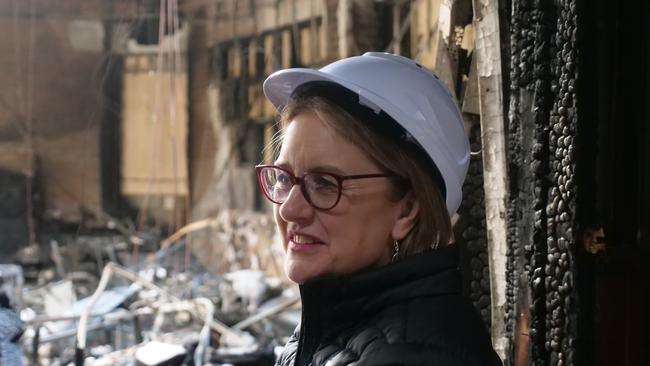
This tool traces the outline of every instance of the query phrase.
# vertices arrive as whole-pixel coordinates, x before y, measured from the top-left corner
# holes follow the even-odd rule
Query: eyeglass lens
[[[288,196],[294,184],[301,183],[301,190],[307,200],[315,207],[325,209],[330,208],[336,204],[340,193],[340,185],[335,177],[326,173],[306,173],[300,178],[293,177],[291,174],[280,169],[272,167],[265,167],[262,172],[262,181],[264,190],[270,200],[276,203],[280,204],[284,202]]]

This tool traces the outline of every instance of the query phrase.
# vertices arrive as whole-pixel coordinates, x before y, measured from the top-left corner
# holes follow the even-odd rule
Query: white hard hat
[[[443,179],[445,186],[441,188],[445,195],[446,204],[449,214],[453,215],[460,205],[462,197],[462,186],[469,164],[469,142],[463,127],[463,121],[454,97],[437,77],[430,71],[408,58],[388,53],[368,52],[361,56],[351,57],[334,62],[318,70],[299,68],[280,70],[270,75],[263,84],[263,89],[266,96],[276,108],[281,108],[288,100],[297,87],[310,82],[319,81],[333,82],[357,94],[359,103],[371,109],[377,114],[383,111],[406,130],[426,152]]]

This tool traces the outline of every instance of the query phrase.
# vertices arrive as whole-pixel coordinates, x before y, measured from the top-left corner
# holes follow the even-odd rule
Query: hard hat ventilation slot
[[[375,114],[380,114],[383,110],[377,105],[370,100],[364,95],[363,90],[358,91],[358,103],[363,106],[370,108]]]

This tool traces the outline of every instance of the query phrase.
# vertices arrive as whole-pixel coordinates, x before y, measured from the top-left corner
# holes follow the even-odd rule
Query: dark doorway
[[[650,155],[650,12],[650,3],[642,0],[615,2],[604,0],[589,1],[583,0],[579,3],[580,45],[579,133],[580,137],[578,217],[585,243],[578,248],[578,287],[580,303],[580,314],[578,344],[582,365],[650,365],[650,312],[647,303],[650,293]]]

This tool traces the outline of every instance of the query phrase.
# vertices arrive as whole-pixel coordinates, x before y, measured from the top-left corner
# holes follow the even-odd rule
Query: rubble
[[[22,352],[18,341],[24,331],[24,324],[16,310],[20,305],[20,297],[22,288],[23,280],[22,268],[15,265],[0,265],[0,366],[10,365],[15,366],[22,365]]]
[[[244,215],[228,212],[211,219],[188,225],[167,239],[158,241],[160,249],[152,251],[146,249],[156,248],[155,233],[138,233],[124,229],[120,233],[106,232],[96,235],[63,236],[51,241],[46,251],[30,262],[30,279],[23,289],[21,280],[12,280],[12,303],[19,304],[13,311],[15,323],[11,337],[19,359],[26,364],[70,365],[273,365],[279,346],[284,345],[300,320],[299,295],[284,279],[274,276],[277,263],[271,264],[276,259],[257,259],[267,254],[257,250],[263,246],[272,247],[272,229],[267,218],[260,219],[262,215]],[[220,260],[218,271],[206,270],[200,263],[210,263],[199,257],[206,249],[189,248],[190,235],[195,242],[199,231],[208,231],[219,246],[228,247],[232,262]],[[5,266],[0,267],[4,285],[12,274],[22,278],[22,267],[14,265],[11,271]],[[146,246],[133,238],[145,238]],[[184,257],[185,266],[179,265],[179,259]],[[38,252],[35,246],[29,249],[33,254]]]
[[[22,354],[20,346],[17,342],[24,329],[24,326],[17,313],[12,309],[2,306],[5,304],[0,304],[0,365],[11,365],[13,366],[22,364]]]
[[[149,343],[137,349],[135,353],[135,357],[137,361],[145,365],[150,366],[159,365],[164,363],[168,364],[181,362],[187,353],[185,347],[175,344],[159,342],[149,342]]]

